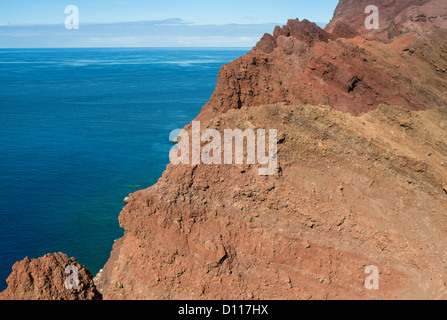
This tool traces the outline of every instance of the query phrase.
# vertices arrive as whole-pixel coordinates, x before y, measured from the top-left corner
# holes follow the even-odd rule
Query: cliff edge
[[[426,21],[415,20],[413,12],[423,12],[436,6],[444,11],[445,4],[439,1],[376,1],[381,13],[381,29],[371,32],[364,31],[365,8],[362,1],[341,1],[332,21],[325,30],[308,21],[289,20],[286,26],[276,28],[272,35],[266,34],[248,54],[221,68],[214,93],[197,118],[204,128],[225,129],[274,128],[279,130],[278,149],[279,168],[274,176],[259,177],[256,166],[169,165],[156,186],[134,193],[120,216],[120,224],[125,230],[125,236],[115,243],[111,256],[100,277],[99,287],[106,299],[352,299],[447,298],[446,248],[447,222],[445,209],[447,204],[447,131],[447,41],[443,13]],[[380,290],[365,290],[365,267],[374,264],[380,271]]]

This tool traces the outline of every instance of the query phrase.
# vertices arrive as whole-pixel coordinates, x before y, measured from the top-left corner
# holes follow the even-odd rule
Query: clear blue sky
[[[265,32],[272,32],[272,25],[283,24],[290,18],[308,19],[315,22],[328,23],[339,0],[284,0],[280,1],[270,0],[223,0],[219,1],[201,0],[172,0],[168,1],[138,0],[0,0],[0,47],[26,46],[26,41],[30,41],[30,46],[38,46],[38,40],[42,39],[42,44],[58,46],[70,46],[59,32],[66,17],[64,10],[67,5],[77,5],[80,13],[80,30],[65,30],[73,46],[95,46],[95,40],[97,46],[133,46],[169,46],[164,40],[146,32],[158,31],[152,28],[131,28],[132,22],[147,21],[175,21],[183,27],[172,28],[173,45],[182,46],[182,40],[185,46],[203,46],[207,39],[197,39],[203,34],[210,42],[210,46],[252,46],[255,39]],[[116,25],[117,22],[126,22],[126,27],[116,35],[116,28],[111,27],[108,35],[103,25],[98,32],[98,24]],[[233,41],[228,33],[236,31],[231,24],[244,25],[238,34],[232,35],[238,37],[238,41]],[[214,27],[213,33],[209,32],[205,25]],[[180,28],[182,32],[181,38],[177,35]],[[52,28],[43,25],[53,25]]]

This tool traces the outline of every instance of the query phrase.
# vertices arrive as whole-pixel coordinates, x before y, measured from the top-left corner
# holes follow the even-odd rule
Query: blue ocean
[[[101,49],[0,49],[0,193],[3,200],[0,212],[0,290],[6,289],[6,280],[14,263],[26,257],[37,258],[46,254],[61,251],[85,265],[96,275],[108,259],[114,241],[123,235],[123,230],[119,227],[118,216],[123,206],[123,200],[128,194],[150,186],[157,182],[169,161],[168,154],[172,145],[169,141],[169,134],[173,129],[181,128],[195,118],[214,90],[218,72],[221,66],[246,53],[249,49],[195,49],[109,48]]]

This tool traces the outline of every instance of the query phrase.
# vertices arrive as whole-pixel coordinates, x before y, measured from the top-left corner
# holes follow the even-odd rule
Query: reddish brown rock
[[[257,43],[256,48],[268,54],[269,53],[273,52],[273,51],[277,46],[275,38],[271,35],[269,34],[265,34],[259,42]]]
[[[14,264],[12,274],[7,278],[8,288],[0,294],[0,300],[99,300],[103,298],[96,288],[93,282],[93,277],[87,268],[81,265],[73,258],[68,258],[64,253],[55,253],[46,255],[38,259],[25,259]],[[65,274],[66,266],[75,266],[79,272],[79,288],[68,290],[64,284],[69,274]]]
[[[354,27],[346,23],[339,21],[341,22],[336,23],[331,33],[331,37],[334,39],[344,38],[348,39],[353,38],[359,35],[360,35],[360,33],[354,29]]]
[[[170,165],[157,184],[150,188],[133,194],[120,216],[120,224],[125,230],[125,236],[115,243],[111,256],[101,276],[100,287],[106,299],[400,299],[404,298],[447,299],[447,241],[446,194],[442,188],[447,178],[447,111],[446,107],[417,113],[396,107],[383,106],[358,118],[327,107],[270,105],[228,111],[203,126],[221,130],[228,128],[276,128],[279,132],[278,158],[280,167],[274,176],[260,177],[256,166],[186,165]],[[365,290],[365,270],[371,264],[380,269],[380,290]]]
[[[443,105],[447,100],[447,60],[446,56],[447,44],[447,29],[439,29],[423,33],[413,32],[402,35],[387,43],[358,35],[354,28],[343,21],[338,21],[331,34],[308,21],[289,20],[286,26],[276,28],[273,36],[264,36],[258,45],[246,55],[222,67],[219,73],[216,89],[209,102],[203,108],[198,120],[207,120],[221,113],[244,106],[257,106],[263,104],[283,102],[289,104],[328,105],[340,111],[352,113],[356,115],[373,110],[380,104],[390,104],[404,107],[411,110],[421,110],[433,108]]]
[[[428,0],[366,1],[380,6],[382,30],[369,32],[363,31],[365,0],[341,0],[330,26],[323,30],[309,21],[290,20],[285,26],[275,28],[273,35],[265,35],[251,52],[221,68],[215,92],[198,117],[204,128],[225,129],[270,128],[279,130],[278,171],[272,176],[258,176],[258,166],[170,165],[155,186],[132,194],[119,219],[126,235],[115,243],[109,261],[96,279],[100,291],[106,299],[393,299],[400,298],[447,299],[447,242],[446,196],[447,166],[447,41],[443,12],[446,1]],[[380,271],[380,290],[367,290],[364,285],[366,266],[375,265]],[[11,278],[12,288],[19,288],[28,282],[14,272]],[[33,297],[50,297],[34,290]]]
[[[447,27],[447,2],[444,0],[341,0],[336,8],[333,19],[326,28],[327,31],[332,32],[340,22],[351,26],[361,34],[368,35],[384,41],[388,41],[409,32],[420,32],[432,29],[438,27]],[[375,5],[379,10],[379,30],[368,30],[365,26],[365,20],[370,13],[365,13],[365,8],[370,5]]]
[[[279,168],[275,175],[264,178],[258,175],[257,166],[170,165],[155,186],[133,194],[120,216],[120,224],[125,230],[125,236],[117,241],[99,280],[99,288],[106,299],[346,299],[447,298],[446,248],[447,222],[445,217],[446,195],[442,187],[447,179],[447,115],[446,111],[447,93],[447,54],[446,30],[441,28],[416,29],[416,24],[401,21],[387,27],[394,35],[385,41],[377,34],[365,34],[354,22],[354,14],[364,5],[348,2],[354,7],[346,12],[346,19],[339,15],[349,3],[342,0],[331,25],[325,31],[309,21],[290,20],[286,26],[274,28],[273,36],[265,35],[251,52],[220,69],[216,91],[198,117],[204,128],[250,128],[277,129],[279,133]],[[380,290],[367,290],[364,285],[366,266],[375,265],[380,271]],[[386,1],[395,6],[387,18],[385,10],[381,15],[391,22],[415,9],[399,1]],[[437,1],[418,1],[422,9]],[[406,35],[402,26],[411,25]]]

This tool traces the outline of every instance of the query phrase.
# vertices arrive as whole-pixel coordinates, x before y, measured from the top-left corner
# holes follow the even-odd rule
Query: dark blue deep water
[[[155,184],[168,163],[168,154],[172,144],[168,141],[171,130],[181,128],[197,115],[214,90],[218,72],[221,66],[246,53],[248,49],[125,49],[12,49],[0,50],[0,195],[2,199],[0,211],[0,291],[6,288],[6,278],[10,274],[12,265],[25,257],[36,258],[51,252],[63,252],[87,266],[93,274],[100,270],[108,259],[114,240],[124,235],[118,224],[118,216],[123,206],[122,200],[130,193]]]

